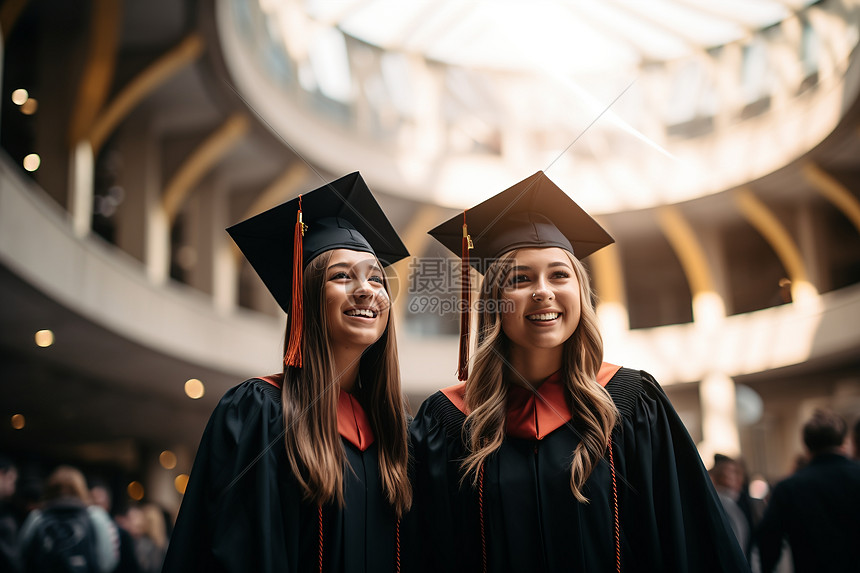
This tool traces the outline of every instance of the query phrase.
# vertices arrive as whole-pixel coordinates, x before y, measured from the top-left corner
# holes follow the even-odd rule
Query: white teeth
[[[352,309],[345,312],[349,316],[363,316],[372,318],[375,317],[375,311],[368,309]]]
[[[552,312],[554,313],[549,313],[530,315],[526,317],[532,321],[547,321],[556,319],[559,315],[559,313]]]

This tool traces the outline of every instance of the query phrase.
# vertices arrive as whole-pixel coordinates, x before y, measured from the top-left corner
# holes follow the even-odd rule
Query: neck
[[[340,387],[347,392],[352,392],[356,384],[359,370],[359,366],[362,352],[349,349],[336,349],[334,355],[334,363],[336,379]]]
[[[529,385],[536,387],[547,378],[561,368],[562,362],[562,347],[547,349],[528,349],[516,346],[511,349],[510,358],[511,367],[513,371],[510,381],[521,386]]]
[[[845,456],[847,451],[841,446],[835,446],[837,447],[825,448],[816,452],[812,454],[812,459],[822,456],[831,455],[833,454]]]

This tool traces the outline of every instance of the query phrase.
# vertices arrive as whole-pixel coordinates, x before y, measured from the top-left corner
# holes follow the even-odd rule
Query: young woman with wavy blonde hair
[[[397,572],[401,570],[401,519],[411,505],[412,490],[408,475],[408,443],[389,287],[382,267],[409,255],[357,172],[227,229],[288,316],[282,373],[251,379],[229,390],[215,409],[202,439],[165,562],[164,571],[272,572],[303,571]]]
[[[587,273],[580,259],[613,242],[611,237],[541,172],[434,228],[430,233],[485,276],[477,306],[477,345],[469,372],[469,316],[462,320],[459,378],[466,382],[443,389],[425,401],[410,428],[415,468],[415,505],[413,510],[422,532],[417,552],[424,571],[516,572],[595,571],[747,571],[747,565],[722,512],[720,504],[692,440],[657,382],[648,373],[603,363],[603,347]],[[471,290],[467,280],[462,290],[467,301]]]

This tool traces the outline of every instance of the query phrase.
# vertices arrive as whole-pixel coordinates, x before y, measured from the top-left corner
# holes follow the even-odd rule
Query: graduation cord
[[[400,558],[401,554],[400,537],[400,527],[401,521],[399,517],[396,522],[395,530],[396,542],[395,565],[395,569],[396,573],[401,573],[401,562]]]
[[[318,505],[318,512],[319,536],[319,549],[318,564],[319,572],[323,573],[323,549],[324,545],[323,512],[322,505]],[[401,553],[400,530],[401,519],[399,517],[396,522],[395,529],[396,544],[395,547],[395,573],[401,573]]]
[[[609,454],[610,468],[612,480],[613,494],[614,533],[615,546],[616,552],[616,569],[617,573],[621,572],[620,530],[619,516],[618,493],[612,447],[612,440],[610,435],[608,447]]]
[[[319,539],[319,556],[318,560],[319,568],[319,573],[323,573],[323,543],[324,539],[323,534],[323,511],[321,503],[318,507]]]
[[[485,530],[484,509],[484,497],[483,493],[484,477],[484,470],[485,464],[482,462],[479,472],[478,492],[479,500],[480,531],[482,551],[482,573],[487,573],[488,569],[487,564],[487,546]]]
[[[617,484],[612,447],[612,440],[610,436],[608,447],[609,458],[612,481],[613,514],[614,520],[614,535],[616,559],[616,572],[621,573],[620,527]],[[484,463],[482,463],[479,471],[478,488],[478,497],[482,559],[482,573],[487,573],[487,548],[484,513]],[[398,546],[397,571],[400,572],[399,563],[399,519],[397,531],[398,539]]]

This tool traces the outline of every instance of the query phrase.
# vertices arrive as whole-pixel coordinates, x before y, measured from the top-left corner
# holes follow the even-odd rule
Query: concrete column
[[[67,207],[72,221],[73,232],[78,237],[84,237],[89,234],[92,225],[94,185],[94,160],[93,151],[89,141],[83,140],[77,143],[72,150],[69,165],[69,184],[68,203]]]
[[[825,234],[822,230],[820,213],[816,210],[813,204],[805,202],[800,204],[797,214],[797,221],[798,243],[802,258],[805,262],[809,281],[820,292],[827,292],[831,287],[827,267],[825,239]]]
[[[159,188],[160,174],[158,170],[158,150],[156,138],[149,127],[151,118],[147,113],[129,119],[117,134],[117,149],[123,159],[123,168],[117,183],[125,190],[125,197],[115,215],[116,225],[116,233],[115,238],[117,246],[142,262],[146,262],[146,243],[149,230],[147,226],[147,195],[155,192],[150,187]]]
[[[211,255],[212,247],[210,239],[211,215],[209,205],[211,195],[210,188],[211,178],[206,178],[187,200],[183,208],[182,227],[182,242],[180,254],[181,258],[180,263],[186,265],[184,277],[186,283],[203,292],[210,293],[211,281]]]
[[[144,214],[146,234],[145,245],[145,263],[149,279],[155,284],[165,284],[169,278],[170,260],[170,224],[162,205],[162,197],[160,174],[157,181],[150,182],[145,186],[144,207]],[[151,169],[153,173],[161,174],[161,155],[155,152],[152,156],[152,164]]]
[[[711,373],[702,380],[699,388],[702,422],[703,441],[699,445],[700,453],[705,460],[711,459],[714,453],[720,453],[731,456],[738,456],[740,452],[740,444],[736,419],[735,384],[733,379],[724,373]]]
[[[229,197],[229,187],[223,182],[219,181],[214,184],[210,195],[211,211],[208,239],[211,246],[212,269],[211,278],[211,290],[215,307],[218,312],[224,314],[229,314],[235,309],[238,303],[239,273],[239,260],[235,253],[232,242],[225,230],[230,223],[230,217],[228,201]]]

